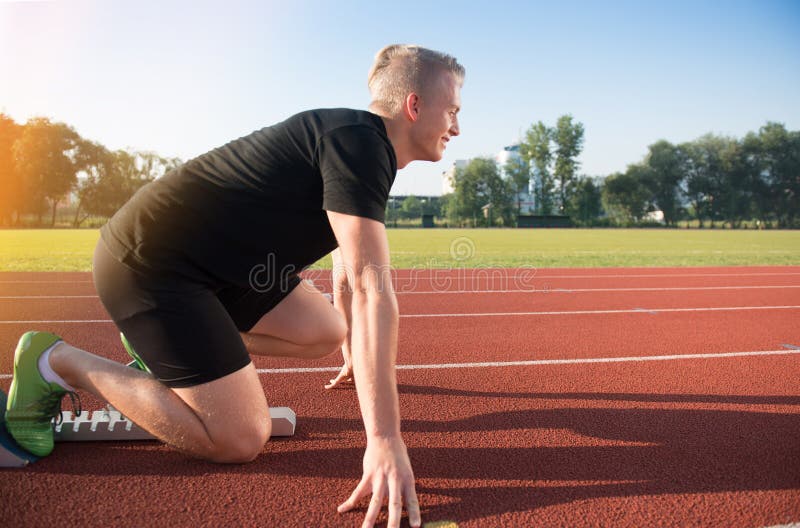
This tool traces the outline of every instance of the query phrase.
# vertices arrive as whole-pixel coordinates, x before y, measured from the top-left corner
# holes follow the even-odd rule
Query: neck
[[[408,125],[401,115],[392,115],[373,103],[368,110],[372,113],[382,118],[387,132],[387,135],[394,149],[397,162],[398,169],[402,169],[414,160],[411,151],[408,138]]]

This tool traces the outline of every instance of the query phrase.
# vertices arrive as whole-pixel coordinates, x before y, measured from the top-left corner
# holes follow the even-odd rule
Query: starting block
[[[152,435],[125,417],[110,405],[105,409],[90,412],[84,411],[77,415],[68,411],[62,411],[62,422],[54,425],[54,438],[56,442],[93,441],[135,441],[156,440]],[[29,453],[16,444],[5,426],[6,394],[0,390],[0,467],[23,467],[39,459],[38,457]],[[294,435],[296,423],[296,415],[290,407],[270,407],[270,414],[272,422],[272,437],[285,437]]]

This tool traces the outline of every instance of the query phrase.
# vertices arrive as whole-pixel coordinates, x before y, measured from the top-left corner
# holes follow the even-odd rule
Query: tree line
[[[722,223],[738,228],[746,221],[754,220],[765,227],[800,228],[800,131],[790,131],[782,124],[771,122],[741,139],[708,134],[694,141],[675,145],[665,140],[654,143],[640,162],[629,165],[626,171],[603,177],[580,176],[577,158],[582,151],[584,128],[569,115],[563,115],[552,128],[540,121],[530,127],[519,145],[519,156],[511,157],[502,168],[491,158],[476,158],[456,171],[453,183],[454,192],[443,197],[444,213],[451,225],[493,226],[513,226],[520,211],[520,197],[530,189],[535,207],[532,213],[542,215],[568,215],[576,225],[641,225],[656,221],[673,227],[680,221],[695,220],[700,227]]]
[[[166,158],[149,151],[110,150],[98,143],[83,138],[70,126],[41,117],[31,119],[23,125],[17,123],[9,116],[0,113],[0,226],[20,226],[24,216],[34,216],[37,226],[54,226],[59,205],[72,195],[76,201],[72,222],[73,226],[79,227],[91,216],[110,217],[141,187],[180,164],[178,158]]]
[[[771,122],[741,139],[709,134],[690,142],[675,145],[663,139],[653,144],[640,162],[629,165],[626,171],[595,178],[580,173],[577,159],[583,148],[584,126],[565,114],[551,127],[541,121],[531,125],[520,142],[517,156],[511,156],[501,168],[493,158],[475,158],[454,173],[454,192],[441,198],[408,196],[401,203],[392,198],[387,209],[387,221],[413,220],[424,214],[433,214],[453,226],[514,226],[522,209],[522,196],[529,196],[535,205],[532,214],[569,216],[575,224],[583,226],[641,225],[652,221],[654,211],[660,211],[665,225],[674,226],[680,221],[692,220],[701,227],[721,222],[736,227],[753,220],[766,227],[800,227],[800,131],[788,131],[783,124]],[[20,226],[23,218],[34,218],[36,226],[55,225],[58,208],[68,196],[74,197],[71,224],[79,228],[90,216],[109,218],[141,187],[180,164],[180,160],[145,151],[113,150],[81,137],[71,126],[44,118],[34,118],[22,125],[0,112],[0,226]]]

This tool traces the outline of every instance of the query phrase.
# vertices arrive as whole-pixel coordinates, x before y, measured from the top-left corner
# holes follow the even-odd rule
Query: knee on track
[[[210,461],[218,463],[239,464],[253,461],[263,450],[264,446],[269,439],[271,431],[271,425],[267,419],[266,421],[249,425],[227,433],[223,437],[214,439],[213,446],[208,457]]]

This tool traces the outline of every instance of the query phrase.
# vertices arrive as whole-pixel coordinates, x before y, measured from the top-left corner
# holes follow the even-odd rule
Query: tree
[[[600,188],[588,177],[580,177],[576,182],[566,207],[566,213],[580,225],[588,225],[602,214],[602,197]]]
[[[101,145],[84,141],[79,156],[85,175],[78,189],[79,203],[74,223],[77,227],[90,215],[110,217],[129,200],[139,188],[164,174],[180,162],[176,159],[166,159],[149,152],[129,152],[122,150],[111,152]],[[83,211],[83,216],[79,215]]]
[[[722,217],[731,223],[731,227],[738,228],[743,220],[751,218],[753,211],[752,201],[753,195],[749,179],[751,175],[745,159],[742,143],[734,138],[726,138],[721,145],[721,149],[719,153],[722,170],[722,180],[719,195],[719,210]]]
[[[762,175],[769,189],[779,226],[784,227],[793,227],[800,208],[800,131],[788,132],[783,124],[769,122],[759,130],[759,137],[761,149],[762,164],[764,171]]]
[[[116,164],[117,155],[101,145],[86,141],[80,150],[80,158],[84,175],[78,186],[78,195],[79,201],[73,223],[77,228],[90,215],[110,217],[121,207],[130,196],[129,186]]]
[[[649,169],[645,183],[652,194],[652,199],[664,215],[665,225],[674,225],[678,219],[680,208],[679,194],[681,181],[683,180],[685,164],[683,160],[683,154],[681,150],[665,140],[661,140],[654,144],[649,146],[649,152],[645,159],[645,164]]]
[[[550,170],[552,155],[550,146],[552,139],[553,131],[540,121],[530,127],[520,145],[520,153],[522,157],[534,170],[534,175],[537,180],[534,195],[534,199],[537,205],[537,211],[541,214],[552,214],[554,206],[553,193],[555,186]]]
[[[437,197],[439,196],[431,196],[426,199],[422,199],[422,214],[432,215],[437,217],[441,217],[443,212],[443,205],[445,201],[445,196]]]
[[[741,142],[741,163],[745,176],[747,189],[751,199],[750,203],[752,214],[765,225],[769,225],[775,211],[770,184],[765,177],[766,173],[766,163],[762,154],[762,147],[761,138],[757,133],[749,132]]]
[[[70,127],[62,123],[51,123],[47,118],[34,118],[26,124],[21,136],[13,146],[17,169],[25,183],[26,189],[41,223],[44,202],[49,202],[52,214],[50,225],[54,226],[58,203],[71,191],[77,181],[78,164],[75,160],[80,136]]]
[[[575,182],[577,170],[579,166],[577,159],[582,150],[583,144],[584,129],[582,123],[573,123],[572,115],[563,115],[558,120],[555,128],[552,132],[552,138],[555,143],[556,151],[554,175],[559,187],[559,205],[562,211],[566,209],[570,193]]]
[[[731,204],[734,200],[730,197],[735,196],[736,188],[731,179],[732,165],[732,156],[730,151],[735,149],[735,140],[711,134],[707,134],[697,140],[682,147],[687,156],[685,162],[687,177],[687,193],[701,228],[705,219],[711,220],[712,226],[714,221],[728,219],[731,215]]]
[[[24,184],[16,168],[13,146],[21,135],[23,126],[19,125],[10,117],[0,113],[0,225],[11,225],[15,223],[15,214],[17,219],[25,201]]]
[[[646,178],[647,167],[641,165],[631,165],[625,173],[614,173],[606,179],[602,191],[602,198],[603,206],[611,218],[618,222],[638,222],[644,218],[648,210],[650,193],[644,182]]]
[[[132,153],[128,153],[134,157],[134,163],[137,168],[136,173],[136,178],[141,182],[139,186],[159,178],[165,174],[181,165],[182,161],[176,157],[168,158],[161,156],[154,152],[150,151],[135,151]]]
[[[401,211],[404,218],[409,219],[420,218],[422,214],[422,204],[420,200],[415,196],[411,195],[404,199],[401,205]]]
[[[522,194],[529,188],[530,180],[530,162],[521,156],[511,156],[508,160],[503,168],[506,175],[516,197],[516,212],[518,216],[521,212],[521,203],[520,199]]]
[[[511,185],[501,177],[496,161],[488,158],[474,158],[465,168],[456,170],[454,185],[454,193],[447,206],[449,220],[459,224],[465,219],[471,219],[472,227],[479,224],[494,225],[494,218],[499,217],[505,225],[511,225],[513,221],[513,199]],[[485,205],[490,205],[490,218],[483,220],[483,209]]]

